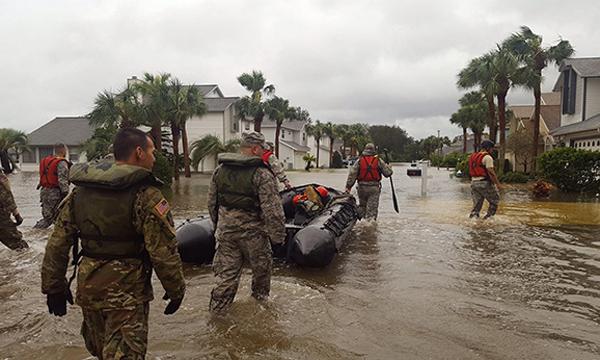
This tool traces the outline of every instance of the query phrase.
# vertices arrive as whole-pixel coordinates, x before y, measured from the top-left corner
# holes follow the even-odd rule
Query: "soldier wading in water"
[[[166,292],[164,299],[171,299],[164,312],[167,316],[177,311],[183,300],[185,289],[181,260],[178,253],[170,207],[157,186],[162,185],[151,173],[155,159],[153,141],[143,132],[136,129],[121,129],[114,140],[114,161],[104,161],[73,165],[70,176],[76,188],[61,204],[54,230],[48,241],[42,267],[42,292],[46,294],[49,313],[63,317],[67,312],[66,302],[74,303],[65,275],[69,259],[69,252],[77,237],[81,244],[81,261],[77,274],[77,304],[81,306],[83,315],[82,333],[88,352],[101,359],[144,359],[147,347],[149,302],[153,299],[151,280],[153,268]]]
[[[346,193],[350,193],[355,182],[358,182],[359,216],[366,218],[376,220],[378,213],[379,200],[381,191],[381,182],[382,176],[389,177],[393,174],[392,168],[378,157],[374,144],[368,142],[359,158],[350,169],[346,185]]]
[[[285,239],[284,211],[278,191],[276,178],[261,157],[266,147],[264,135],[254,132],[249,134],[244,134],[240,148],[240,154],[227,153],[218,155],[219,165],[213,173],[208,196],[208,208],[216,230],[217,249],[213,262],[213,270],[219,281],[211,293],[209,308],[213,313],[224,313],[234,300],[239,284],[243,263],[248,262],[252,270],[252,296],[258,300],[265,300],[269,297],[272,266],[272,256],[271,243],[282,243]]]
[[[474,217],[478,218],[483,205],[484,199],[488,201],[489,205],[486,215],[483,217],[486,219],[495,215],[499,202],[499,195],[498,191],[501,186],[494,170],[494,161],[491,153],[495,145],[491,140],[484,140],[481,144],[482,151],[471,154],[469,158],[469,174],[471,178],[471,191],[473,203],[473,208],[470,214],[470,218]]]

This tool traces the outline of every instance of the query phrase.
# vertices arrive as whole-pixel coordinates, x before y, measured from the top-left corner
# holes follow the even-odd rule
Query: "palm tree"
[[[14,165],[8,154],[9,149],[14,149],[18,157],[20,152],[27,147],[28,140],[27,136],[24,132],[8,128],[4,128],[0,130],[0,164],[4,170],[5,173],[12,173],[14,170]]]
[[[462,108],[456,112],[451,115],[450,122],[462,128],[463,132],[463,153],[467,153],[467,135],[468,137],[467,131],[469,127],[470,121],[470,120],[466,115],[463,110],[463,112],[461,112]]]
[[[349,126],[349,131],[351,150],[351,155],[357,155],[358,149],[362,149],[370,140],[369,130],[369,126],[366,124],[356,123],[358,124],[353,124]]]
[[[179,178],[179,146],[180,134],[183,147],[184,173],[184,177],[191,177],[189,145],[188,141],[186,125],[187,121],[194,116],[201,116],[206,113],[207,108],[199,91],[194,85],[188,86],[182,85],[180,81],[176,78],[169,81],[168,107],[167,114],[172,134],[174,161],[174,176],[177,181]]]
[[[317,149],[316,150],[316,168],[319,168],[320,148],[320,143],[322,138],[324,134],[324,124],[322,123],[318,120],[313,124],[308,124],[306,128],[306,131],[308,135],[313,136],[314,140],[315,140]]]
[[[239,112],[239,116],[243,121],[248,117],[252,118],[254,122],[254,131],[259,132],[261,131],[261,126],[265,113],[265,99],[272,95],[276,88],[272,85],[266,85],[266,80],[261,71],[252,71],[252,74],[244,73],[237,78],[238,81],[250,94],[239,100],[237,106]]]
[[[309,172],[312,164],[312,162],[316,161],[315,156],[309,153],[307,153],[303,156],[302,160],[306,162],[305,170]]]
[[[284,120],[295,120],[298,114],[297,109],[290,106],[289,101],[278,96],[274,96],[274,97],[265,102],[265,111],[271,120],[274,120],[276,124],[275,137],[275,154],[278,158],[279,154],[279,141],[281,129]]]
[[[162,144],[161,127],[167,123],[169,99],[169,82],[171,75],[167,73],[159,73],[155,75],[146,72],[142,80],[132,85],[133,91],[141,95],[142,99],[141,103],[142,105],[141,119],[142,124],[151,127],[151,134],[154,140],[156,149],[162,150]]]
[[[331,122],[328,122],[324,124],[323,128],[323,132],[325,136],[329,137],[329,166],[331,169],[333,158],[333,148],[334,142],[337,137],[337,125],[336,125]]]
[[[337,138],[341,139],[342,141],[342,148],[340,152],[345,159],[346,153],[346,149],[351,139],[351,134],[349,125],[345,124],[337,124],[336,127]]]
[[[542,73],[543,69],[547,67],[549,63],[559,64],[574,54],[574,50],[569,41],[561,39],[557,44],[547,47],[542,47],[542,36],[535,34],[528,26],[521,26],[520,31],[512,35],[504,41],[502,46],[517,55],[520,61],[533,72],[523,84],[533,90],[535,103],[534,104],[533,144],[532,149],[533,169],[536,169],[536,162],[539,140],[540,109],[541,107],[541,91]]]
[[[198,170],[199,163],[209,156],[215,156],[220,153],[229,152],[237,152],[240,144],[240,139],[232,139],[224,143],[217,136],[211,135],[207,135],[202,138],[193,142],[191,146],[191,163],[195,170]]]
[[[496,108],[494,98],[497,92],[497,84],[495,80],[492,61],[493,57],[488,54],[471,60],[467,67],[459,72],[458,77],[457,86],[462,89],[467,89],[479,86],[479,90],[484,94],[487,105],[488,121],[488,127],[490,131],[490,139],[496,142],[498,127],[498,120],[496,116]]]
[[[132,128],[139,125],[139,121],[141,109],[141,105],[133,89],[127,88],[116,94],[114,94],[107,90],[100,92],[94,101],[94,108],[87,116],[90,120],[90,124],[96,127],[109,127]]]

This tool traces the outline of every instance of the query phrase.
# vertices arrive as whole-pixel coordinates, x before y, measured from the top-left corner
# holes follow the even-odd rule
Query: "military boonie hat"
[[[242,140],[241,145],[242,147],[261,146],[262,148],[266,148],[265,138],[263,134],[256,132],[253,132],[249,133],[243,133],[242,136]]]

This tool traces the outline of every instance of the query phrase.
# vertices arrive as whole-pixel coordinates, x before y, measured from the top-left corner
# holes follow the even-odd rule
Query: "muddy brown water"
[[[262,306],[251,299],[249,273],[245,272],[240,290],[229,316],[213,319],[207,311],[209,295],[214,279],[208,266],[185,266],[188,289],[183,306],[174,316],[163,316],[164,302],[159,299],[163,292],[158,281],[154,279],[156,299],[151,306],[148,359],[599,359],[600,354],[600,204],[596,198],[560,197],[539,201],[533,200],[524,187],[508,187],[503,192],[499,214],[493,221],[467,220],[470,203],[468,184],[449,177],[449,171],[430,169],[429,195],[420,197],[420,180],[406,177],[406,167],[396,166],[394,178],[401,214],[393,212],[389,183],[384,180],[378,224],[358,223],[346,245],[329,266],[323,269],[305,269],[278,263],[274,271],[271,300]],[[66,318],[49,316],[40,288],[40,267],[49,230],[33,230],[32,226],[40,215],[35,174],[24,173],[10,176],[18,204],[26,220],[22,230],[32,249],[19,254],[0,247],[0,359],[89,359],[79,333],[82,312],[72,305]],[[207,176],[196,175],[174,187],[174,214],[178,222],[206,211]],[[346,170],[289,173],[293,184],[315,182],[342,188],[345,181]]]

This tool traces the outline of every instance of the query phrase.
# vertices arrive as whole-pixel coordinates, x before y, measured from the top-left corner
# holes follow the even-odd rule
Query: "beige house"
[[[592,58],[574,58],[564,60],[560,67],[560,75],[553,90],[561,92],[561,104],[560,127],[550,133],[559,145],[584,149],[600,151],[600,57]]]

